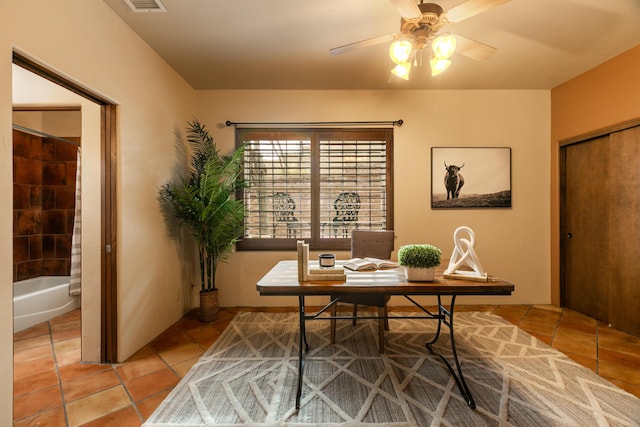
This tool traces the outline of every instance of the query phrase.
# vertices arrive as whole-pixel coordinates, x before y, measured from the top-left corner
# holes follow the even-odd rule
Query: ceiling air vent
[[[167,11],[163,4],[158,0],[124,0],[125,2],[133,12],[165,12]]]

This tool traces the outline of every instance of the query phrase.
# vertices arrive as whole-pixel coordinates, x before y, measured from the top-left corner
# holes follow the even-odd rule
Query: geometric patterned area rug
[[[476,312],[460,312],[455,315],[455,336],[458,355],[466,381],[476,402],[476,410],[469,408],[460,394],[455,382],[438,357],[431,355],[423,344],[435,333],[436,321],[391,319],[389,331],[385,335],[385,355],[377,353],[377,321],[359,320],[354,328],[350,320],[338,321],[336,344],[329,343],[329,321],[307,321],[307,333],[310,349],[306,359],[301,406],[296,412],[295,399],[297,371],[298,313],[252,313],[237,314],[221,336],[193,367],[145,423],[146,427],[165,426],[502,426],[640,426],[640,399],[608,382],[495,314]],[[450,356],[448,329],[446,327],[434,349],[446,357]]]

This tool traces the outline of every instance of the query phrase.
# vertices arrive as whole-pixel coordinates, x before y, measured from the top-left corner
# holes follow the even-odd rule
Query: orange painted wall
[[[640,118],[640,45],[629,50],[579,76],[551,90],[551,193],[551,288],[552,304],[560,305],[559,236],[559,165],[558,161],[559,143],[563,140],[601,129],[633,119]]]

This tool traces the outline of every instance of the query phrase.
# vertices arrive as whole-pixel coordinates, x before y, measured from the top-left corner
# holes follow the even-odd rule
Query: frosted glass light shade
[[[432,58],[430,61],[431,68],[431,72],[432,76],[435,76],[440,74],[446,70],[452,62],[450,60],[444,59]]]
[[[411,41],[404,39],[400,39],[395,41],[391,44],[389,53],[391,58],[394,63],[399,64],[408,62],[411,52],[413,48]]]
[[[456,40],[454,36],[450,35],[442,35],[434,39],[432,43],[432,49],[435,57],[439,59],[447,59],[454,53],[456,46]]]
[[[397,66],[393,69],[392,69],[391,73],[400,78],[404,80],[408,80],[411,69],[411,64],[408,62],[404,63],[402,63],[395,65]]]

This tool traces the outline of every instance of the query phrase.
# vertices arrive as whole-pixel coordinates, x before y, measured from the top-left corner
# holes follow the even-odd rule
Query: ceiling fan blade
[[[446,17],[448,21],[452,23],[459,22],[486,11],[501,5],[511,0],[467,0],[467,1],[446,11]]]
[[[389,34],[387,35],[381,36],[364,40],[333,48],[329,50],[331,55],[336,55],[345,53],[361,48],[372,46],[383,43],[391,41],[395,39],[397,35],[395,34]]]
[[[456,48],[455,53],[460,54],[469,58],[479,61],[485,60],[492,56],[496,51],[497,49],[477,41],[466,38],[457,34],[454,34],[456,41]]]
[[[416,0],[390,0],[404,19],[409,21],[413,20],[417,20],[422,18],[422,13],[415,1]]]

